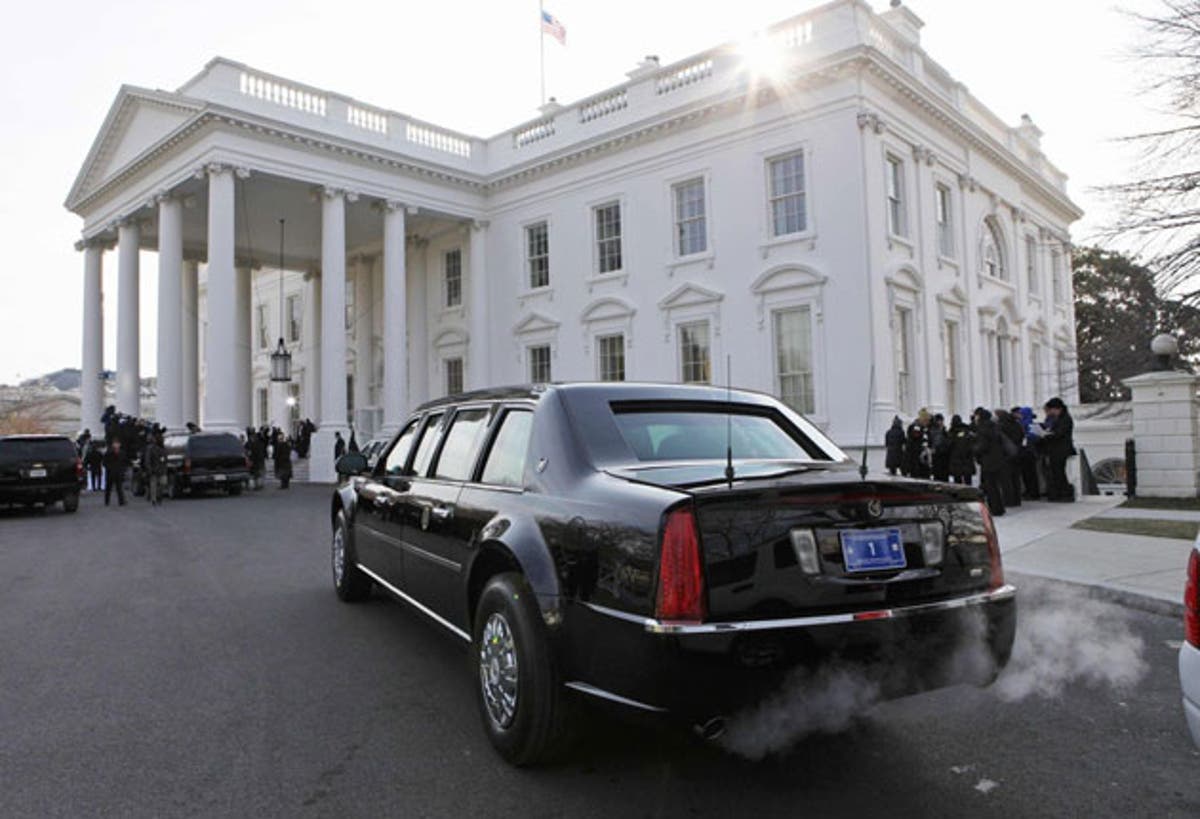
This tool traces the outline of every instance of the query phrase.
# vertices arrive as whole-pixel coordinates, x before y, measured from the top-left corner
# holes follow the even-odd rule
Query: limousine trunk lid
[[[993,573],[983,510],[976,490],[931,482],[883,478],[861,481],[853,468],[843,464],[776,466],[773,473],[736,464],[733,482],[721,478],[725,465],[719,463],[704,480],[699,466],[662,466],[615,471],[628,479],[673,488],[688,495],[695,511],[703,554],[709,620],[769,619],[806,614],[871,609],[942,599],[989,588]]]

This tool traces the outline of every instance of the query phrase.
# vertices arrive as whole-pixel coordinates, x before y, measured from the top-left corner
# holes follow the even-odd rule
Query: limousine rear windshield
[[[724,460],[730,446],[734,460],[830,461],[830,455],[775,411],[743,405],[728,406],[710,403],[673,403],[615,402],[611,405],[618,430],[637,459],[642,462]]]
[[[15,438],[17,439],[0,440],[0,463],[18,463],[30,461],[58,461],[75,459],[76,451],[74,446],[68,439],[57,439]]]
[[[194,436],[188,439],[188,451],[193,457],[230,456],[239,456],[243,454],[243,447],[239,439],[231,435],[206,435],[204,436]]]

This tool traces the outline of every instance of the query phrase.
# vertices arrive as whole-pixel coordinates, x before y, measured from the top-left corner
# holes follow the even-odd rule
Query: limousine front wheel
[[[533,593],[519,573],[505,573],[491,579],[482,592],[475,616],[472,654],[479,673],[478,700],[485,729],[493,745],[505,760],[516,765],[530,765],[547,760],[565,748],[568,732],[568,704],[558,677]]]
[[[331,557],[333,577],[337,596],[344,602],[355,602],[364,600],[369,596],[373,581],[358,568],[348,533],[348,527],[344,513],[339,511],[335,522],[331,546]]]

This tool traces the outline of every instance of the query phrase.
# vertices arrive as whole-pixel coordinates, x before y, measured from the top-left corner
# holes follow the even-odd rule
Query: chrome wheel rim
[[[485,706],[490,719],[497,728],[508,729],[515,719],[519,690],[518,662],[512,630],[504,616],[497,612],[490,615],[483,629],[479,652],[481,689]]]
[[[340,587],[343,580],[345,565],[345,560],[344,537],[342,528],[339,526],[335,531],[332,544],[332,565],[335,584]]]

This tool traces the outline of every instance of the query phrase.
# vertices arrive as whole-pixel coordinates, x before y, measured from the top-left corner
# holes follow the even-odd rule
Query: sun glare
[[[773,39],[759,33],[741,39],[738,44],[737,51],[746,69],[755,79],[772,82],[777,82],[784,79],[787,67],[784,51]]]

